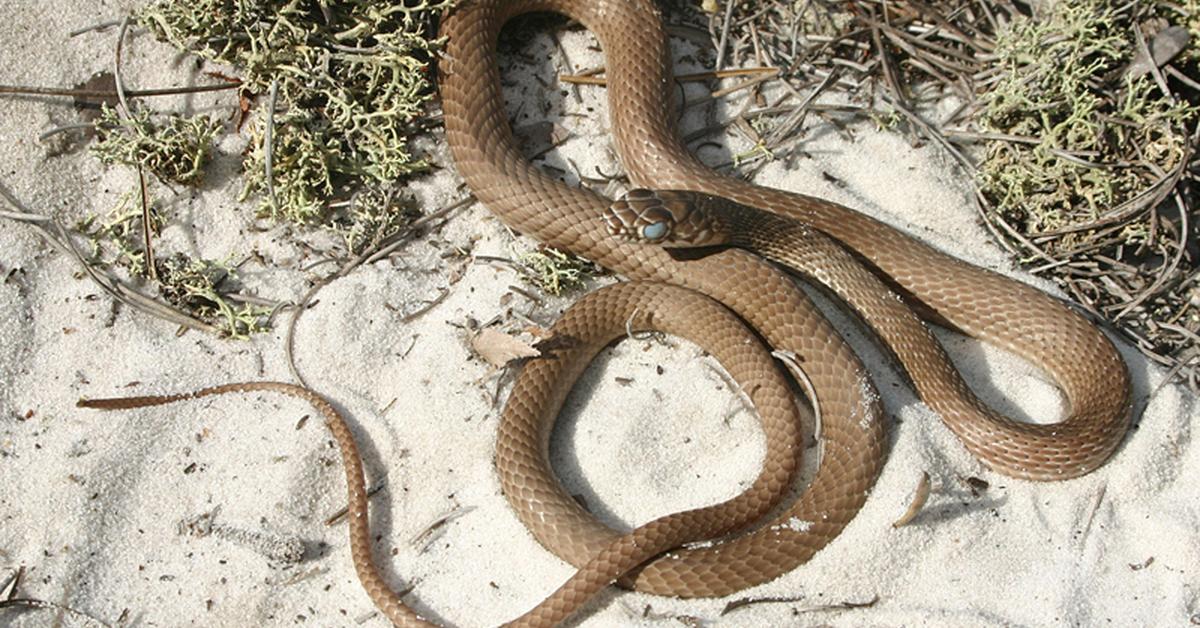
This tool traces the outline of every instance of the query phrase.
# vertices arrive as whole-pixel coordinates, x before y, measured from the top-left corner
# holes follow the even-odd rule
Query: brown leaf
[[[485,328],[471,337],[471,348],[483,359],[494,366],[501,367],[515,360],[540,356],[540,351],[527,343],[509,335],[491,328]]]
[[[252,107],[252,99],[248,93],[243,90],[239,90],[238,96],[239,100],[236,129],[240,132],[244,124],[248,118]]]
[[[892,525],[894,529],[908,524],[915,518],[927,501],[930,494],[931,483],[929,473],[923,472],[918,484],[913,499],[905,513],[896,521]]]
[[[539,326],[527,326],[522,330],[540,340],[545,340],[550,338],[554,335],[550,330]]]
[[[1167,27],[1158,33],[1154,38],[1147,42],[1146,50],[1138,50],[1133,61],[1129,65],[1126,71],[1128,78],[1133,79],[1149,73],[1154,67],[1162,67],[1189,46],[1190,34],[1186,28],[1177,25]],[[1150,53],[1148,58],[1147,51]]]

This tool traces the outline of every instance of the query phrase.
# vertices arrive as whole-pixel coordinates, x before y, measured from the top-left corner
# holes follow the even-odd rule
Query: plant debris
[[[204,166],[211,152],[212,141],[220,127],[220,123],[206,116],[185,116],[177,114],[164,114],[161,122],[156,122],[148,109],[136,108],[129,117],[120,117],[115,108],[104,105],[95,124],[99,132],[98,139],[90,150],[105,165],[120,164],[135,167],[141,166],[162,180],[187,185],[197,185],[202,179]]]
[[[142,225],[140,208],[131,207],[133,193],[121,195],[116,206],[104,217],[89,215],[74,224],[74,230],[87,239],[91,247],[90,253],[87,257],[89,263],[105,267],[119,266],[125,268],[131,275],[145,276],[149,274],[145,253],[140,246],[141,236],[139,229]],[[150,228],[153,234],[157,235],[162,226],[161,216],[155,211],[151,211]]]
[[[231,338],[241,339],[267,329],[266,322],[272,310],[257,300],[251,300],[237,294],[236,272],[229,264],[213,260],[193,258],[179,253],[155,260],[155,272],[151,275],[141,246],[141,210],[130,207],[132,195],[126,194],[104,220],[91,215],[77,224],[75,230],[87,239],[91,246],[90,254],[85,258],[87,264],[100,268],[124,268],[133,278],[150,281],[158,290],[162,299],[180,311],[219,330],[221,334]],[[151,229],[156,233],[162,225],[157,212],[150,211]]]
[[[216,522],[220,510],[219,506],[211,510],[180,521],[177,525],[178,533],[201,538],[212,536],[228,541],[256,552],[265,557],[273,566],[280,567],[294,566],[303,561],[305,553],[305,544],[301,539],[262,530],[250,530]]]
[[[394,186],[368,185],[353,194],[344,212],[335,215],[334,228],[342,237],[349,255],[357,256],[381,246],[387,240],[407,227],[421,214],[414,199]]]
[[[450,0],[426,0],[390,4],[359,0],[332,3],[300,3],[287,0],[161,0],[141,9],[137,19],[160,39],[210,60],[239,69],[245,90],[254,93],[278,92],[278,100],[269,107],[258,107],[250,121],[251,145],[245,161],[245,196],[260,195],[259,209],[261,213],[308,225],[328,222],[330,201],[370,184],[386,184],[429,167],[425,160],[413,154],[410,138],[428,122],[425,104],[432,96],[430,62],[441,40],[432,39],[431,17],[453,4]]]
[[[560,296],[565,293],[583,288],[587,280],[594,275],[595,264],[585,259],[550,247],[540,246],[535,250],[527,252],[519,256],[516,261],[524,278],[550,295]]]
[[[494,367],[501,368],[512,362],[540,356],[542,352],[533,346],[513,336],[490,327],[486,327],[470,337],[470,343],[473,351]]]
[[[235,272],[229,265],[211,260],[190,258],[180,253],[160,261],[158,266],[159,286],[163,298],[168,302],[202,320],[212,322],[232,338],[246,338],[250,335],[267,330],[266,321],[271,309],[252,303],[233,304],[230,300],[228,285],[234,281]]]
[[[930,495],[931,485],[929,473],[923,471],[921,477],[915,490],[913,498],[905,512],[899,519],[892,523],[892,528],[898,528],[907,524],[914,520],[926,503]]]
[[[726,65],[778,66],[786,93],[772,102],[760,95],[731,122],[759,146],[733,166],[744,171],[762,160],[795,156],[803,139],[793,132],[807,113],[816,113],[845,131],[848,122],[864,121],[940,145],[976,178],[980,213],[993,234],[1031,273],[1050,278],[1091,314],[1114,325],[1147,355],[1200,388],[1200,248],[1196,241],[1200,160],[1195,153],[1200,130],[1200,1],[1115,3],[1104,0],[1061,0],[1051,3],[975,0],[932,3],[915,0],[856,0],[845,2],[724,3],[707,18],[709,33]],[[837,105],[807,102],[824,89],[836,97]]]
[[[863,602],[844,601],[839,603],[822,604],[792,609],[794,614],[840,610],[851,610],[865,608],[870,608],[876,605],[880,600],[879,595],[874,595],[871,599]],[[793,603],[803,601],[804,595],[794,597],[780,597],[740,598],[727,603],[719,615],[723,616],[733,611],[741,608],[760,604]]]

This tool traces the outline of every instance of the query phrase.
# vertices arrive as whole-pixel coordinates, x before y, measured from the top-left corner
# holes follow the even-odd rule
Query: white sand
[[[103,414],[74,408],[76,398],[185,390],[233,380],[289,379],[279,331],[245,342],[229,342],[174,327],[113,303],[26,227],[5,222],[0,237],[0,581],[24,565],[20,595],[61,603],[118,625],[384,625],[353,575],[344,528],[322,523],[344,503],[341,469],[327,433],[303,403],[271,396],[227,397],[150,410]],[[1198,412],[1188,391],[1160,384],[1164,373],[1122,344],[1135,383],[1136,425],[1112,461],[1086,478],[1052,485],[1014,481],[984,470],[912,394],[858,329],[840,320],[874,373],[894,423],[886,467],[867,505],[845,532],[810,563],[743,596],[797,598],[719,614],[728,600],[679,601],[611,590],[589,606],[577,625],[680,625],[675,616],[695,617],[699,625],[994,626],[1184,625],[1200,621],[1196,568],[1200,561],[1200,452],[1191,442]],[[496,377],[466,347],[465,321],[501,318],[503,330],[522,327],[514,312],[549,325],[569,299],[537,307],[507,288],[520,280],[506,267],[443,256],[458,247],[474,255],[513,256],[533,243],[510,235],[478,205],[393,260],[362,269],[326,288],[298,326],[297,362],[304,375],[349,414],[361,439],[369,478],[388,477],[387,487],[372,502],[376,549],[395,588],[416,586],[408,599],[427,615],[459,625],[495,625],[545,596],[571,572],[527,535],[500,495],[491,460],[499,407],[490,400]],[[556,466],[606,520],[632,525],[666,512],[722,500],[747,485],[761,457],[761,432],[709,361],[686,343],[626,342],[609,351],[588,373],[563,414]],[[978,224],[963,177],[934,149],[912,147],[897,136],[858,128],[853,142],[820,125],[808,130],[807,158],[766,167],[758,182],[823,195],[869,212],[978,264],[1021,278]],[[263,297],[294,300],[313,275],[298,270],[319,259],[284,227],[259,231],[247,206],[236,202],[239,138],[224,139],[216,173],[199,194],[157,192],[172,214],[159,246],[219,258],[259,252],[268,264],[244,267],[246,283]],[[86,211],[106,212],[136,181],[126,168],[105,169],[84,151],[51,158],[35,137],[75,116],[62,104],[4,99],[0,119],[0,180],[33,208],[71,221]],[[117,16],[120,6],[1,0],[4,83],[68,86],[111,66],[113,32],[68,38],[69,31]],[[983,398],[1006,412],[1040,422],[1059,416],[1062,401],[1041,371],[973,341],[946,335],[947,346]],[[549,79],[555,71],[543,63],[508,74],[527,77],[509,96],[536,122],[546,97],[576,137],[548,160],[561,166],[568,157],[585,173],[616,172],[600,88],[581,88],[582,103],[527,81],[532,72]],[[127,82],[140,88],[197,82],[194,62],[138,33],[128,43]],[[181,535],[178,524],[218,508],[219,527],[304,544],[309,552],[301,564],[284,568],[227,535]],[[444,171],[418,187],[426,208],[443,207],[461,196],[456,176]],[[932,476],[934,495],[913,525],[893,530],[923,470]],[[154,106],[229,114],[229,94],[158,100]],[[600,63],[586,33],[561,34],[576,68]],[[442,303],[413,322],[400,322],[405,312],[436,296],[460,266],[467,271]],[[52,625],[53,612],[0,613],[0,624]],[[412,539],[452,511],[460,514],[423,548]],[[870,609],[812,611],[813,606],[877,599]],[[736,140],[703,156],[714,163],[749,147]],[[985,479],[991,487],[974,497],[963,479]]]

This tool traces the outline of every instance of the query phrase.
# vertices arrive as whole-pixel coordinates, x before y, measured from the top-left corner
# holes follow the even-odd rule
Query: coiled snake
[[[500,427],[496,463],[506,497],[540,543],[581,569],[571,580],[516,624],[556,624],[617,578],[640,591],[687,597],[725,595],[775,578],[804,562],[839,533],[861,507],[882,465],[885,431],[875,391],[859,361],[787,274],[758,255],[777,260],[834,292],[862,317],[899,360],[920,396],[980,459],[998,472],[1030,480],[1068,479],[1088,472],[1102,463],[1119,444],[1129,420],[1129,375],[1112,344],[1098,329],[1057,301],[1028,286],[954,259],[864,215],[827,201],[722,177],[685,150],[675,133],[670,49],[653,0],[464,0],[442,23],[448,44],[439,70],[446,133],[458,170],[478,199],[514,229],[552,246],[581,255],[636,281],[597,291],[570,308],[552,332],[572,341],[561,351],[528,364],[515,384]],[[720,359],[759,409],[770,444],[762,473],[749,490],[725,504],[664,517],[622,536],[595,521],[556,483],[544,455],[551,424],[575,378],[599,349],[628,329],[660,328],[694,339]],[[567,186],[529,164],[517,148],[503,106],[495,48],[500,29],[512,16],[539,10],[566,14],[582,23],[598,37],[605,52],[612,125],[618,151],[632,183],[661,190],[636,190],[615,205],[587,190]],[[1049,372],[1068,400],[1068,417],[1050,426],[1019,423],[995,414],[975,399],[917,315],[1013,352]],[[822,458],[818,472],[800,499],[753,532],[708,545],[674,549],[690,540],[722,536],[768,513],[790,483],[798,450],[793,401],[776,368],[739,317],[773,347],[797,355],[821,419]],[[257,383],[210,388],[199,394],[272,389],[317,403],[342,446],[351,494],[351,551],[361,580],[378,607],[398,626],[425,623],[392,592],[371,561],[360,465],[350,432],[332,407],[309,391],[285,384]],[[670,230],[677,246],[719,246],[684,262],[657,243]],[[80,402],[95,407],[134,407],[188,398],[180,396]]]

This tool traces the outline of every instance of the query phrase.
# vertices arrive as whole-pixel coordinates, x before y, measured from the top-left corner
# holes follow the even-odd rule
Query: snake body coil
[[[446,132],[458,169],[476,196],[511,227],[552,246],[581,255],[637,281],[599,290],[569,309],[551,331],[566,344],[547,358],[532,361],[522,372],[504,409],[495,461],[506,496],[537,540],[581,570],[516,624],[547,625],[559,622],[617,578],[638,590],[681,597],[722,596],[772,579],[802,564],[837,535],[861,508],[883,463],[884,428],[878,396],[859,360],[787,275],[758,255],[780,262],[836,293],[869,324],[901,363],[920,395],[980,459],[1000,472],[1025,479],[1064,479],[1092,471],[1117,448],[1129,420],[1130,378],[1114,347],[1096,328],[1057,301],[1023,284],[954,259],[868,217],[827,201],[722,177],[705,167],[680,144],[674,126],[670,54],[663,26],[651,0],[465,0],[442,23],[449,42],[439,71]],[[661,517],[622,536],[598,523],[558,485],[545,458],[551,425],[574,380],[600,348],[629,329],[660,329],[694,339],[722,361],[759,410],[769,442],[763,470],[748,491],[722,504]],[[636,191],[603,216],[610,202],[586,190],[566,186],[530,165],[520,154],[504,112],[495,52],[499,30],[513,15],[546,10],[576,18],[596,34],[606,54],[609,97],[618,152],[633,182],[667,191]],[[916,314],[1009,350],[1046,369],[1062,389],[1070,405],[1066,419],[1050,426],[1019,423],[995,414],[975,399]],[[109,409],[138,407],[227,392],[274,391],[306,399],[318,408],[341,446],[350,496],[351,546],[356,570],[373,602],[396,625],[427,625],[389,587],[372,561],[361,465],[350,430],[331,404],[311,391],[287,384],[264,382],[226,385],[183,395],[88,401],[80,405]],[[799,450],[794,401],[776,368],[743,320],[774,348],[797,355],[821,422],[821,462],[815,477],[800,499],[753,532],[701,547],[673,549],[690,540],[726,535],[765,515],[790,485]],[[722,247],[690,261],[680,261],[660,245]],[[665,221],[694,229],[672,234]],[[718,214],[690,212],[719,205]]]
[[[836,536],[861,508],[882,464],[884,430],[877,392],[857,357],[790,277],[759,257],[741,249],[727,249],[694,261],[680,262],[659,247],[626,242],[609,235],[602,214],[611,202],[589,191],[565,185],[533,166],[520,154],[505,113],[495,52],[499,30],[510,17],[533,11],[553,11],[578,19],[596,34],[605,49],[616,137],[651,137],[623,132],[623,125],[647,123],[644,117],[668,110],[670,101],[656,102],[668,85],[640,94],[612,88],[624,83],[631,72],[666,78],[670,67],[659,17],[650,2],[572,0],[541,2],[474,1],[458,6],[444,22],[442,31],[448,38],[439,81],[447,135],[457,168],[476,197],[510,226],[549,245],[581,255],[634,280],[665,282],[699,292],[729,308],[778,350],[791,351],[802,361],[821,416],[822,456],[819,470],[800,500],[763,527],[774,532],[743,536],[712,546],[675,551],[643,565],[627,580],[638,591],[682,597],[722,596],[775,578],[804,562]],[[555,514],[572,511],[573,500],[561,490],[546,493],[536,507],[552,515],[534,517],[531,532],[544,546],[578,567],[592,557],[576,548],[593,548],[605,539],[590,537],[599,524],[579,528],[576,521],[556,518]],[[495,463],[508,495],[523,478],[500,449]],[[566,393],[572,382],[547,380],[539,385]],[[525,500],[510,501],[518,511],[533,506]],[[509,404],[522,402],[513,394]],[[500,427],[503,440],[507,420]]]
[[[511,227],[550,245],[585,257],[635,280],[663,281],[700,292],[730,308],[778,349],[794,351],[802,359],[822,417],[823,457],[816,479],[798,503],[767,527],[795,527],[794,533],[776,537],[744,536],[710,549],[673,552],[642,567],[630,579],[636,589],[674,596],[719,596],[769,580],[801,564],[838,533],[860,505],[881,464],[882,437],[875,392],[858,361],[802,293],[775,268],[741,248],[725,248],[696,260],[680,262],[658,245],[612,238],[601,215],[608,202],[588,191],[564,185],[526,162],[518,149],[503,108],[495,50],[500,28],[513,16],[538,10],[562,13],[580,21],[597,36],[605,53],[610,114],[618,153],[633,183],[702,193],[775,214],[787,221],[781,232],[758,230],[751,248],[793,264],[849,302],[894,352],[923,400],[938,412],[972,452],[998,471],[1025,479],[1064,479],[1084,474],[1102,463],[1119,444],[1129,420],[1130,392],[1128,372],[1112,344],[1098,329],[1058,301],[1026,285],[952,258],[882,223],[834,203],[724,177],[708,169],[683,147],[675,130],[670,51],[660,17],[650,0],[475,0],[458,7],[442,25],[448,41],[440,85],[448,139],[459,171],[478,198]],[[1016,353],[1047,371],[1063,391],[1069,407],[1066,419],[1053,425],[1031,425],[996,415],[977,401],[909,306],[931,320]],[[599,542],[581,539],[599,524],[556,521],[530,529],[542,544],[578,566],[590,555],[572,551]],[[507,488],[524,481],[501,450],[496,465]],[[554,513],[571,509],[565,494],[548,495],[539,507]],[[869,303],[890,286],[903,298],[877,308]],[[784,233],[805,234],[796,253]],[[570,383],[545,381],[542,386],[562,389]],[[838,491],[842,481],[858,487],[853,492]],[[823,268],[822,256],[828,254],[836,269]]]

